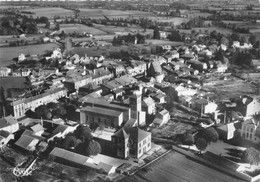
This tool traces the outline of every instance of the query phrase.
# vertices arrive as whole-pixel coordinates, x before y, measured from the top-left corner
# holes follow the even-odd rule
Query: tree
[[[153,35],[153,39],[160,39],[160,33],[158,27],[155,27],[154,30]]]
[[[243,153],[241,159],[246,162],[250,164],[250,168],[252,164],[254,164],[258,165],[260,161],[260,152],[254,148],[251,147],[251,148],[246,149]]]
[[[76,137],[71,134],[70,134],[66,135],[66,136],[63,143],[63,148],[66,149],[72,149],[76,147],[78,143],[77,139],[76,138]]]
[[[190,148],[190,147],[194,142],[194,137],[191,133],[187,133],[189,134],[186,134],[183,142],[184,145],[189,145],[189,150]]]
[[[79,139],[84,143],[89,143],[93,138],[91,134],[91,131],[89,127],[81,125],[79,125],[76,129],[74,133],[77,139]]]
[[[249,38],[249,42],[253,45],[256,45],[254,44],[258,41],[257,40],[256,36],[252,34]]]
[[[195,144],[198,150],[199,148],[199,151],[200,149],[199,154],[202,154],[200,153],[206,149],[208,145],[207,141],[203,138],[198,138],[196,142],[195,143]]]
[[[87,148],[86,153],[86,154],[90,156],[94,156],[100,153],[101,152],[101,148],[100,144],[96,141],[95,140],[91,140]]]
[[[198,131],[197,137],[199,138],[203,138],[208,142],[206,143],[215,142],[219,139],[219,136],[217,132],[213,127],[208,127],[210,128],[201,129],[203,130]]]
[[[229,40],[224,36],[223,36],[220,41],[222,43],[220,44],[229,45]]]

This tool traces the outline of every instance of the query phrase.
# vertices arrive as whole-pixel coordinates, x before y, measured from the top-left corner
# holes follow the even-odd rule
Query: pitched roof
[[[79,164],[83,165],[87,163],[90,163],[88,162],[92,159],[89,157],[85,156],[72,152],[71,152],[67,150],[56,147],[51,151],[51,153],[50,154],[57,157],[73,162]]]
[[[123,129],[125,130],[128,135],[130,135],[130,139],[132,139],[132,140],[137,142],[138,143],[144,139],[151,135],[151,133],[140,129],[141,128],[135,127],[124,127]]]
[[[15,144],[20,147],[26,150],[32,150],[39,141],[39,140],[30,136],[24,135],[22,135]]]
[[[36,133],[40,131],[43,131],[44,129],[41,124],[37,124],[31,127],[31,128],[34,133]]]
[[[4,137],[5,138],[6,138],[10,135],[12,134],[10,133],[9,132],[4,130],[0,130],[0,136]]]
[[[143,104],[148,107],[154,104],[155,104],[154,100],[150,97],[143,99],[142,105]]]
[[[106,163],[100,162],[97,167],[100,169],[103,169],[106,173],[110,173],[110,172],[114,167],[115,166]]]
[[[119,138],[125,138],[123,139],[129,138],[129,136],[125,131],[123,128],[119,130],[112,136],[115,136]]]
[[[1,118],[0,121],[0,128],[4,128],[11,125],[17,124],[18,121],[14,118],[12,117],[14,116],[6,116],[8,117]]]
[[[131,118],[125,123],[125,125],[123,126],[127,127],[125,126],[132,127],[137,123],[137,119]]]
[[[97,107],[93,107],[87,106],[88,107],[84,107],[84,108],[80,110],[85,111],[87,111],[93,113],[106,115],[118,117],[119,116],[123,113],[121,112],[119,112],[114,110],[102,108]]]
[[[65,130],[66,132],[66,129],[70,126],[62,125],[58,125],[52,133],[54,134],[63,133]]]

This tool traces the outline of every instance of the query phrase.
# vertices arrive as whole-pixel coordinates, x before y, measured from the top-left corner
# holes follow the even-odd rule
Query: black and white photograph
[[[0,0],[0,182],[260,182],[260,0]]]

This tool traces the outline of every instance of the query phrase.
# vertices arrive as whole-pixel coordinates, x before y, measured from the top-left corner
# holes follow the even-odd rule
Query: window
[[[142,150],[140,149],[139,149],[139,153],[140,155]]]
[[[98,118],[98,122],[100,125],[100,118]]]
[[[146,144],[146,140],[144,140],[143,143],[144,146]]]
[[[250,134],[250,138],[248,139],[252,139],[252,134]]]
[[[148,145],[148,149],[150,147],[150,143],[148,143],[147,147]]]
[[[139,143],[139,147],[141,147],[141,143]]]
[[[246,138],[250,137],[249,136],[249,133],[246,133]]]
[[[253,132],[253,128],[251,128],[251,134]]]

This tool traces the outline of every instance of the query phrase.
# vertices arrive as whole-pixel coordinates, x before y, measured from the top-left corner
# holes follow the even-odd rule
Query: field
[[[94,35],[104,35],[107,33],[103,31],[95,28],[93,27],[89,27],[84,25],[78,24],[61,24],[60,27],[60,32],[63,31],[66,33],[74,33],[72,32],[82,33],[84,32],[93,34]]]
[[[200,17],[198,16],[203,17],[207,17],[211,15],[210,13],[206,13],[194,10],[193,9],[192,13],[194,17]]]
[[[0,43],[5,43],[7,40],[7,42],[18,41],[23,40],[28,41],[37,40],[41,38],[43,36],[41,35],[30,35],[24,38],[18,38],[14,37],[11,35],[8,35],[4,36],[0,36]]]
[[[241,181],[232,177],[213,169],[203,165],[185,157],[184,155],[175,152],[171,152],[165,156],[149,166],[142,169],[136,173],[132,176],[127,177],[121,180],[123,182],[128,182],[133,181],[137,182],[146,181],[155,182],[159,181],[168,182],[178,182],[182,181],[189,182],[187,181],[198,182],[237,182]]]
[[[232,33],[232,30],[227,28],[217,27],[209,27],[205,28],[193,28],[191,29],[195,30],[199,33],[201,30],[201,33],[205,33],[205,31],[208,31],[209,33],[215,30],[215,31],[219,32],[223,34],[227,34]],[[187,33],[191,33],[191,30],[189,30],[179,29],[180,32]]]
[[[136,26],[128,27],[123,27],[111,26],[107,26],[96,24],[93,26],[95,27],[106,32],[110,34],[124,34],[133,33],[137,34],[135,33],[148,34],[152,34],[153,32],[153,30],[151,29],[146,29],[146,32],[143,31],[145,30]]]
[[[125,11],[115,10],[97,9],[87,9],[83,8],[85,9],[80,9],[79,17],[83,17],[95,19],[103,19],[105,18],[104,15],[109,18],[113,19],[114,18],[126,18],[130,17],[132,18],[140,16],[144,16],[146,17],[150,15],[150,13],[139,11]]]
[[[146,42],[147,44],[152,43],[154,45],[168,45],[177,46],[185,44],[182,42],[176,42],[165,40],[159,40],[151,39],[147,39]]]
[[[0,66],[8,66],[12,62],[11,60],[16,57],[18,57],[21,53],[25,54],[29,54],[33,55],[37,54],[38,55],[42,54],[47,50],[53,50],[58,47],[60,47],[56,44],[54,43],[50,43],[48,44],[43,44],[33,45],[14,47],[4,47],[0,48],[0,55],[1,59]]]
[[[147,17],[150,19],[155,20],[159,22],[167,22],[172,23],[176,26],[182,24],[182,23],[186,23],[191,19],[187,18],[182,18],[176,17],[172,18],[164,17]]]
[[[65,18],[67,16],[74,16],[74,12],[73,11],[61,8],[53,7],[50,7],[46,8],[30,8],[26,9],[26,11],[30,11],[36,13],[32,15],[35,17],[39,17],[44,16],[50,19],[53,19],[55,15],[56,16],[60,16],[61,18],[63,17]]]
[[[237,26],[237,27],[244,28],[249,28],[249,29],[251,33],[260,33],[260,25],[259,23],[255,23],[248,21],[250,22],[240,21],[222,21],[225,23],[229,24],[233,24]]]

